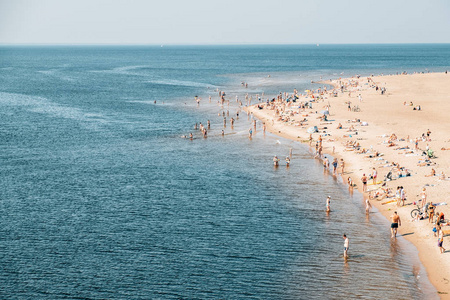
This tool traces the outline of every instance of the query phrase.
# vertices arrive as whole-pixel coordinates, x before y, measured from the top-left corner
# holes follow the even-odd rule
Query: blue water
[[[436,292],[429,282],[415,250],[405,240],[391,241],[385,220],[376,212],[366,219],[362,198],[359,194],[351,195],[338,179],[323,173],[320,165],[312,159],[307,146],[262,133],[259,125],[253,140],[246,138],[251,119],[242,111],[234,129],[225,127],[226,136],[221,137],[223,109],[235,116],[234,96],[244,99],[245,93],[273,95],[280,91],[311,88],[311,80],[349,75],[423,71],[443,71],[450,67],[450,45],[323,45],[317,46],[89,47],[0,47],[0,298],[58,298],[125,299],[175,298],[341,299],[350,297],[418,299],[436,297]],[[292,166],[274,169],[271,162],[273,155],[286,155],[293,148]],[[350,236],[352,256],[346,264],[342,258],[343,232]],[[192,124],[210,119],[213,126],[204,140]],[[222,109],[217,104],[217,89],[226,91],[232,105]],[[330,193],[333,197],[333,212],[328,216],[324,214],[325,199]],[[180,138],[190,132],[194,132],[195,140]],[[194,100],[195,94],[203,98],[198,108]],[[241,80],[249,83],[248,90],[241,87]]]

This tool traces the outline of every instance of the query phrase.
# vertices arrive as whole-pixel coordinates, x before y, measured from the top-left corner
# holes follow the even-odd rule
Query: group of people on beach
[[[255,107],[259,110],[268,110],[273,111],[274,117],[271,121],[272,127],[275,121],[286,123],[289,125],[305,127],[314,112],[310,110],[320,102],[324,102],[327,95],[333,97],[348,90],[351,96],[351,89],[357,92],[361,90],[359,76],[347,81],[340,79],[336,85],[340,87],[329,91],[325,88],[321,88],[314,91],[308,89],[305,94],[299,94],[296,89],[293,94],[280,92],[277,96],[264,102],[259,95],[255,96],[257,103]],[[370,200],[375,199],[379,200],[395,196],[398,208],[404,206],[406,201],[406,193],[403,186],[398,186],[395,195],[390,190],[386,185],[387,181],[406,176],[411,176],[411,171],[394,162],[381,167],[392,167],[383,181],[378,181],[378,170],[374,166],[371,171],[362,175],[361,181],[364,198],[366,214],[369,214],[372,207]],[[343,158],[331,158],[323,153],[325,136],[330,141],[334,141],[327,132],[329,122],[327,117],[330,110],[330,102],[322,107],[324,109],[320,114],[315,110],[315,114],[319,115],[322,126],[315,127],[311,132],[309,138],[309,144],[315,149],[314,154],[315,158],[322,160],[324,170],[333,174],[345,176],[345,163]],[[364,154],[364,157],[377,160],[382,159],[383,153],[369,147],[365,148],[357,141],[351,139],[358,135],[358,126],[367,126],[367,123],[356,118],[348,121],[351,123],[343,137],[347,139],[345,148],[358,154]],[[393,133],[384,144],[388,147],[408,153],[413,150],[408,147],[398,146],[400,139]],[[396,238],[398,227],[402,224],[397,210],[391,217],[391,237]],[[368,76],[366,84],[383,95],[386,93],[386,86],[379,86]],[[251,112],[251,126],[248,131],[248,138],[252,138],[256,129],[256,120]],[[224,92],[219,91],[219,106],[229,105],[229,100],[226,100]],[[349,239],[345,234],[344,257],[348,257]],[[349,175],[346,182],[351,190],[357,185]],[[246,106],[252,105],[252,96],[247,93],[244,98]],[[420,141],[429,141],[431,132],[428,128],[427,133],[422,135]],[[326,199],[326,212],[331,213],[331,196]],[[442,231],[435,231],[439,238],[441,253],[443,241]],[[275,155],[273,159],[273,165],[278,168],[281,160]],[[223,111],[223,127],[226,128],[228,112]],[[291,166],[291,154],[285,158],[286,166]],[[207,129],[200,129],[205,137],[210,127],[209,120]],[[357,93],[358,102],[363,103],[363,98],[361,93]],[[236,95],[236,101],[240,110],[243,105]],[[302,119],[294,122],[294,116],[302,114]],[[376,190],[368,191],[369,180]],[[414,142],[414,149],[418,149],[418,138]],[[345,129],[340,122],[337,129]],[[426,199],[421,200],[421,207],[426,203]],[[231,117],[230,122],[232,127],[235,120]],[[313,134],[318,133],[318,137],[314,141]],[[351,110],[350,101],[348,101],[348,109]],[[263,122],[264,132],[267,126]],[[429,159],[424,163],[429,166]],[[237,112],[236,119],[240,118]],[[308,99],[303,102],[301,98]],[[332,147],[334,153],[336,147]],[[410,140],[408,135],[406,141]],[[246,82],[242,85],[246,87]]]

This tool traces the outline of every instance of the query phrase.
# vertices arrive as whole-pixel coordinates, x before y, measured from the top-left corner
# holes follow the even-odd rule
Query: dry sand
[[[408,205],[397,208],[396,202],[383,205],[386,200],[371,200],[371,204],[377,208],[388,219],[396,209],[403,221],[398,233],[414,244],[419,251],[419,256],[427,271],[430,280],[437,289],[442,298],[450,298],[450,235],[444,236],[444,246],[448,249],[445,254],[440,254],[437,245],[437,240],[432,231],[433,225],[428,223],[428,219],[412,222],[410,212],[414,208],[411,203],[418,200],[423,187],[427,189],[428,202],[447,202],[449,205],[438,206],[436,211],[445,213],[445,218],[450,219],[450,199],[449,193],[450,179],[440,180],[437,176],[427,177],[433,167],[438,175],[443,171],[446,177],[450,176],[450,124],[449,120],[450,106],[450,74],[440,73],[427,74],[399,75],[371,77],[372,82],[368,83],[367,77],[342,79],[324,82],[337,87],[350,81],[358,82],[358,86],[346,86],[343,93],[339,90],[338,97],[334,97],[329,93],[323,94],[324,98],[313,104],[313,109],[308,109],[304,112],[299,112],[297,106],[291,110],[299,113],[290,118],[290,122],[278,121],[274,111],[267,108],[260,110],[255,105],[246,109],[266,124],[268,131],[298,141],[304,141],[310,139],[306,129],[312,126],[327,127],[326,132],[329,136],[323,136],[323,152],[330,154],[335,149],[333,156],[344,159],[346,163],[345,182],[349,175],[357,185],[358,190],[362,191],[361,177],[363,173],[370,174],[374,166],[378,170],[378,180],[382,180],[391,167],[382,167],[385,161],[396,162],[410,170],[413,175],[386,182],[395,194],[396,186],[404,186]],[[414,143],[407,141],[396,141],[397,146],[389,147],[384,143],[393,132],[400,139],[420,137],[430,129],[430,142],[419,141],[419,149],[425,150],[427,143],[437,157],[431,160],[437,164],[430,166],[417,166],[418,161],[424,159],[417,150],[412,154],[406,155],[404,150],[394,150],[405,145],[414,150]],[[375,150],[383,153],[382,160],[366,157],[353,151],[347,151],[343,143],[350,140],[359,142],[362,148]],[[329,122],[323,122],[317,118],[328,103],[330,107]],[[359,131],[351,137],[343,137],[349,134],[346,128],[352,125]],[[360,112],[348,111],[346,101],[351,101],[351,106],[359,105]],[[384,96],[370,85],[374,85],[387,88]],[[303,119],[307,114],[308,124],[300,127],[296,121]],[[358,123],[347,123],[356,118],[369,124],[361,127]],[[409,106],[410,102],[421,107],[421,111],[413,110],[413,106]],[[368,185],[370,191],[382,186]],[[305,97],[301,97],[296,104],[309,99]],[[318,139],[320,133],[313,133],[314,140]],[[338,122],[342,124],[345,129],[337,129]],[[443,230],[450,230],[450,226],[443,226]],[[357,98],[360,93],[362,97],[362,102]],[[390,234],[388,227],[385,234]],[[449,150],[440,150],[447,147]]]

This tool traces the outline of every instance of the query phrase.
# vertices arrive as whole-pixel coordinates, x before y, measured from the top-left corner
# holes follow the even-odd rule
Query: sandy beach
[[[438,239],[433,232],[434,222],[429,222],[428,217],[421,220],[413,220],[411,212],[419,202],[424,188],[427,202],[439,203],[435,210],[439,213],[444,213],[445,219],[450,219],[449,193],[450,183],[450,134],[448,117],[450,88],[450,74],[440,73],[428,73],[424,74],[409,74],[368,77],[356,77],[320,82],[335,87],[316,91],[302,91],[295,103],[286,101],[286,95],[270,104],[261,103],[245,108],[266,125],[268,131],[293,140],[309,144],[310,134],[306,130],[316,125],[319,131],[312,134],[313,140],[310,144],[313,149],[321,136],[324,156],[331,155],[346,162],[344,174],[339,174],[346,183],[349,176],[359,191],[364,191],[361,179],[364,173],[368,178],[374,167],[377,173],[377,184],[372,184],[373,180],[369,179],[368,192],[363,193],[365,198],[369,197],[370,203],[388,219],[396,210],[402,219],[399,234],[414,244],[419,251],[419,256],[427,271],[429,278],[442,298],[450,298],[450,226],[442,226],[444,237],[443,247],[447,249],[442,255],[437,245]],[[398,186],[403,186],[406,193],[406,201],[404,206],[397,206],[395,195]],[[312,108],[299,109],[299,103],[306,103],[313,99]],[[427,155],[423,155],[427,148],[433,151],[433,157],[427,161]],[[390,170],[393,180],[383,180]],[[326,120],[321,118],[328,109],[329,113]],[[390,228],[386,228],[386,235],[390,235]],[[433,168],[436,174],[430,177]],[[390,189],[389,194],[385,193],[386,189]]]

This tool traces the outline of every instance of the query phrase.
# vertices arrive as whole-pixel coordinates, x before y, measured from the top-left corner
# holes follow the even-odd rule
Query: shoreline
[[[386,182],[386,186],[395,191],[395,185],[404,185],[407,195],[406,206],[397,208],[395,202],[383,204],[386,200],[370,200],[371,204],[388,220],[393,211],[397,210],[403,221],[398,233],[415,246],[418,251],[420,260],[424,266],[430,281],[435,287],[441,297],[450,294],[450,258],[448,249],[445,254],[439,254],[436,243],[437,239],[433,235],[432,228],[427,219],[410,223],[410,212],[413,207],[411,203],[417,200],[423,185],[427,185],[429,201],[438,202],[446,202],[448,197],[447,192],[450,181],[445,180],[436,184],[431,177],[424,177],[432,168],[417,166],[416,161],[423,158],[417,154],[422,150],[412,150],[411,157],[404,153],[410,149],[392,150],[401,147],[411,147],[410,141],[401,141],[407,134],[410,140],[420,135],[417,130],[426,131],[431,126],[431,142],[419,142],[419,149],[428,144],[439,154],[437,159],[433,159],[436,164],[436,173],[443,171],[448,174],[448,152],[438,149],[450,147],[449,141],[445,134],[445,117],[431,112],[431,120],[425,118],[424,123],[422,114],[418,121],[411,117],[412,107],[399,103],[399,100],[408,97],[414,97],[414,102],[418,101],[424,110],[437,105],[444,111],[448,104],[442,103],[448,89],[439,90],[445,82],[450,82],[450,75],[442,73],[426,73],[428,74],[393,75],[369,77],[339,79],[319,83],[337,87],[344,84],[343,92],[337,90],[337,97],[331,97],[329,90],[322,95],[323,99],[313,103],[313,108],[291,114],[286,122],[288,114],[282,116],[283,120],[278,120],[281,115],[275,115],[275,110],[258,109],[257,104],[244,108],[248,113],[252,113],[257,119],[266,124],[266,130],[272,133],[294,141],[305,143],[310,138],[306,130],[310,126],[326,127],[321,133],[323,137],[323,153],[344,160],[346,170],[343,184],[349,175],[360,192],[367,198],[368,194],[362,192],[362,183],[360,179],[363,173],[367,175],[371,173],[372,167],[376,167],[378,174],[377,181],[382,180],[389,169],[378,166],[380,161],[397,162],[411,171],[412,176]],[[341,144],[351,140],[360,143],[360,149],[364,147],[369,152],[358,155]],[[395,132],[400,140],[395,142],[397,146],[386,149],[383,140]],[[328,103],[330,111],[330,122],[322,122],[317,118]],[[363,113],[348,111],[345,101],[350,101],[359,106]],[[336,127],[339,122],[345,127],[353,125],[356,129],[352,134]],[[277,104],[280,110],[296,112],[291,105],[288,109],[282,101]],[[447,220],[450,213],[447,205],[437,207],[437,211],[444,212]],[[414,124],[425,123],[423,127],[415,126],[395,126],[401,121]],[[424,92],[427,96],[413,90],[415,85],[419,90],[421,82],[426,82]],[[347,123],[355,118],[368,123],[368,127],[355,123]],[[381,157],[368,158],[363,155],[372,155],[376,150],[383,153]],[[295,126],[303,117],[309,119],[306,126]],[[383,96],[371,86],[385,87],[386,91]],[[385,106],[387,98],[391,113],[377,114],[389,109]],[[373,186],[369,185],[368,190],[377,190],[378,185]],[[314,142],[318,139],[319,133],[313,133]],[[312,98],[300,97],[300,103]],[[444,248],[449,239],[444,236]],[[398,110],[409,108],[410,111],[403,112]],[[362,97],[362,103],[357,97],[360,93]],[[424,111],[413,111],[418,114]],[[388,227],[385,234],[389,234]]]

